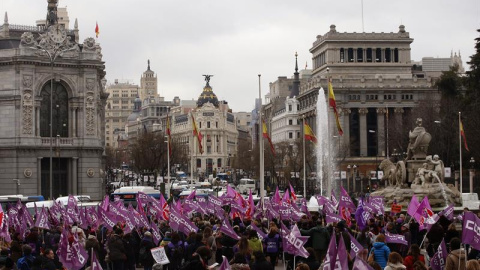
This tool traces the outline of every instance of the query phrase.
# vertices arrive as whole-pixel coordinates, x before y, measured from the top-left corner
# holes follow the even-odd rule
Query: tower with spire
[[[293,85],[290,94],[290,98],[296,97],[299,95],[300,85],[300,79],[298,69],[298,54],[296,51],[295,56],[295,68]]]
[[[142,74],[141,78],[139,96],[142,101],[146,99],[147,98],[152,98],[158,97],[157,78],[155,72],[151,70],[150,65],[150,60],[148,60],[147,63],[147,70]]]

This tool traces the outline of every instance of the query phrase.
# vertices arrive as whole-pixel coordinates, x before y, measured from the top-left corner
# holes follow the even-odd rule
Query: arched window
[[[52,137],[57,137],[58,134],[61,137],[68,137],[68,94],[66,89],[61,83],[55,82],[53,84],[53,100],[52,105],[53,109],[52,120]],[[50,122],[50,111],[51,107],[50,101],[51,85],[49,81],[43,88],[41,92],[42,102],[41,100],[40,119],[40,137],[50,137],[50,130],[49,126]]]

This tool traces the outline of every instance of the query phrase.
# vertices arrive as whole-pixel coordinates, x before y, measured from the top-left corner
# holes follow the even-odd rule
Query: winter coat
[[[151,237],[144,237],[142,241],[141,240],[140,248],[145,247],[147,254],[146,252],[146,257],[142,260],[140,260],[140,263],[145,267],[152,267],[154,263],[154,260],[150,250],[155,247],[155,246]]]
[[[385,266],[384,270],[402,270],[406,269],[406,266],[400,263],[393,264],[393,263],[388,262],[386,268]]]
[[[264,253],[263,252],[263,245],[261,241],[257,238],[255,237],[248,240],[249,246],[253,253],[257,251]]]
[[[107,245],[109,252],[109,260],[112,261],[124,261],[128,258],[126,256],[124,244],[121,237],[120,236],[116,234],[112,234],[109,239]]]
[[[466,251],[461,249],[457,249],[450,252],[447,257],[445,266],[445,270],[464,269],[465,269],[465,263]],[[460,267],[459,269],[459,265],[460,263]]]
[[[404,261],[404,265],[405,265],[407,270],[413,270],[413,266],[414,262],[415,261],[413,256],[410,255],[406,257]],[[423,255],[419,255],[418,260],[419,261],[423,262],[425,265],[425,257]]]
[[[371,253],[373,252],[374,254],[375,260],[382,268],[382,269],[386,267],[388,259],[390,252],[390,250],[386,244],[382,242],[375,242],[373,245],[373,247]]]
[[[327,229],[319,225],[316,226],[308,230],[300,230],[302,235],[309,236],[313,237],[312,238],[312,247],[316,250],[327,250],[330,239],[330,235]]]

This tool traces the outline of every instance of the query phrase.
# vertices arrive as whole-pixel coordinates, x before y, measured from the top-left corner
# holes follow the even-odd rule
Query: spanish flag
[[[197,128],[197,127],[193,114],[191,114],[193,130],[193,136],[197,137],[199,148],[200,153],[203,154],[202,137],[203,137],[201,133]]]
[[[336,123],[339,135],[341,136],[343,135],[343,131],[340,124],[336,104],[335,98],[333,90],[333,87],[331,81],[331,77],[328,82],[328,86],[329,94],[328,92],[329,98],[329,104],[333,109],[335,116]]]
[[[167,119],[166,126],[166,131],[168,139],[169,154],[170,156],[172,155],[171,140],[170,122],[170,118],[168,112],[167,113],[167,117],[166,121]]]
[[[267,127],[265,121],[262,121],[262,133],[264,138],[267,138],[271,149],[272,154],[275,156],[276,152],[275,154],[275,149],[272,142],[270,136],[269,138]]]
[[[460,119],[460,131],[462,138],[463,136],[464,146],[467,151],[469,151],[467,143],[465,134],[462,121]]]
[[[304,133],[305,139],[311,141],[315,144],[317,143],[317,139],[314,133],[309,125],[305,122],[304,123]]]
[[[96,38],[98,38],[100,31],[99,33],[99,29],[98,22],[96,22],[95,32],[96,36]]]

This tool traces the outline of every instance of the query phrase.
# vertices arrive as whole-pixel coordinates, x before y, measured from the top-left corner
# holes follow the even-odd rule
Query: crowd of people
[[[278,268],[302,270],[321,269],[343,269],[338,266],[331,268],[328,261],[330,243],[343,241],[346,248],[346,260],[349,269],[393,269],[422,270],[431,269],[430,260],[438,250],[442,240],[446,243],[448,255],[442,269],[450,270],[457,269],[480,270],[480,251],[461,243],[461,224],[459,220],[450,220],[442,215],[428,230],[421,230],[415,219],[400,213],[396,214],[373,215],[363,229],[359,228],[353,214],[350,219],[327,223],[325,216],[320,212],[303,215],[298,221],[273,218],[257,217],[229,217],[229,221],[237,238],[224,233],[220,229],[224,220],[213,214],[191,213],[190,220],[199,230],[186,234],[171,227],[169,221],[148,216],[149,222],[156,224],[149,229],[140,227],[128,231],[124,222],[118,222],[111,228],[105,225],[80,227],[76,222],[70,225],[63,223],[48,229],[32,227],[26,232],[20,232],[13,226],[9,226],[10,242],[2,238],[0,256],[0,269],[46,269],[50,270],[65,269],[58,255],[62,235],[68,235],[68,244],[76,243],[88,253],[88,258],[81,269],[100,269],[92,265],[94,257],[103,269],[118,270],[150,269],[181,270],[209,269],[215,263],[222,264],[226,260],[231,270],[268,270]],[[291,230],[295,225],[303,236],[308,237],[303,247],[309,253],[304,256],[284,252],[285,235],[281,232],[287,228]],[[169,263],[165,265],[157,264],[150,250],[158,246],[164,247]],[[385,235],[402,235],[407,243],[388,243]],[[352,241],[359,243],[363,249],[353,248]],[[356,263],[357,259],[365,263],[364,268],[359,267]],[[161,240],[155,242],[154,233],[159,233]]]

